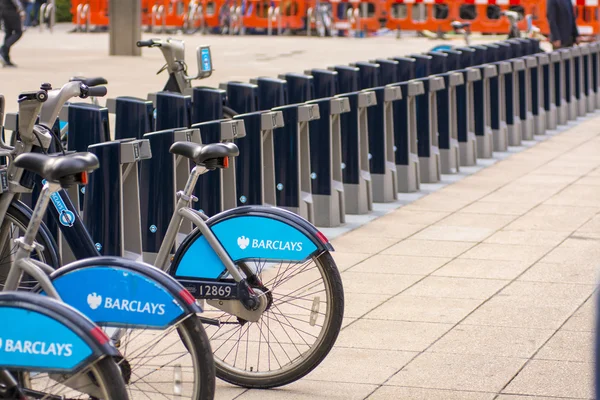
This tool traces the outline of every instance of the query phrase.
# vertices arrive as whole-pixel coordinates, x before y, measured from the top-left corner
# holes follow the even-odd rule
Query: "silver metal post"
[[[182,221],[182,216],[177,211],[185,207],[189,206],[191,196],[199,176],[206,172],[206,168],[195,166],[190,173],[183,192],[183,196],[180,195],[175,209],[176,211],[171,218],[162,243],[156,258],[154,265],[158,268],[166,271],[168,267],[168,257],[173,246]]]

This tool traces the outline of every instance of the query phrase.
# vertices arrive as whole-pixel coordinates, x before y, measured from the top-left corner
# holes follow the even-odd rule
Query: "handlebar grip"
[[[104,86],[96,86],[94,87],[90,87],[89,86],[87,95],[89,96],[96,97],[104,97],[107,93],[107,88]]]
[[[151,47],[154,45],[154,41],[152,40],[141,40],[136,43],[137,47]]]

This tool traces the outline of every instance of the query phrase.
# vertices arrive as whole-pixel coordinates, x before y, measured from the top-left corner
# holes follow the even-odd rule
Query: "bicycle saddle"
[[[35,173],[50,182],[59,183],[63,186],[67,186],[77,183],[87,183],[87,179],[80,175],[84,172],[91,172],[99,167],[99,162],[97,158],[94,154],[85,152],[56,156],[52,156],[36,153],[27,153],[19,155],[14,161],[15,166],[22,168]]]
[[[77,77],[71,77],[69,81],[71,82],[75,81],[79,81],[83,83],[87,86],[90,87],[98,86],[108,84],[108,82],[105,78],[101,77],[94,77],[90,78],[82,77],[75,76]]]
[[[214,169],[219,166],[226,166],[222,164],[218,166],[218,160],[239,155],[239,149],[235,144],[231,143],[200,144],[189,142],[175,142],[170,148],[170,152],[191,159],[198,165],[203,165],[210,169]]]

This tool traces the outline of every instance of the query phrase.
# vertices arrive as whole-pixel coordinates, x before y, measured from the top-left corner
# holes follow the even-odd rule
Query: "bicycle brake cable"
[[[157,75],[161,73],[168,68],[168,63],[167,63],[155,74]]]

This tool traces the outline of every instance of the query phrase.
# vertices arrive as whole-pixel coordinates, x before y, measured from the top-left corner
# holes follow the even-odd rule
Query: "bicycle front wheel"
[[[238,267],[244,275],[256,275],[262,283],[252,286],[263,293],[267,301],[267,307],[257,322],[245,321],[207,305],[203,316],[219,320],[220,326],[205,325],[213,349],[217,374],[220,379],[236,385],[251,388],[270,388],[289,384],[305,376],[320,364],[334,345],[342,325],[344,306],[344,295],[340,274],[330,253],[325,252],[302,263],[276,263],[271,261],[257,260],[238,263]]]
[[[211,347],[202,324],[197,315],[191,315],[181,322],[162,331],[139,329],[106,329],[123,356],[118,363],[123,375],[127,391],[131,399],[144,399],[153,398],[172,399],[213,400],[215,392],[215,370]]]
[[[22,372],[16,376],[21,392],[29,399],[87,399],[94,398],[106,400],[126,400],[130,399],[126,390],[121,371],[113,359],[109,357],[105,357],[82,371],[75,375],[54,374],[50,373]]]

